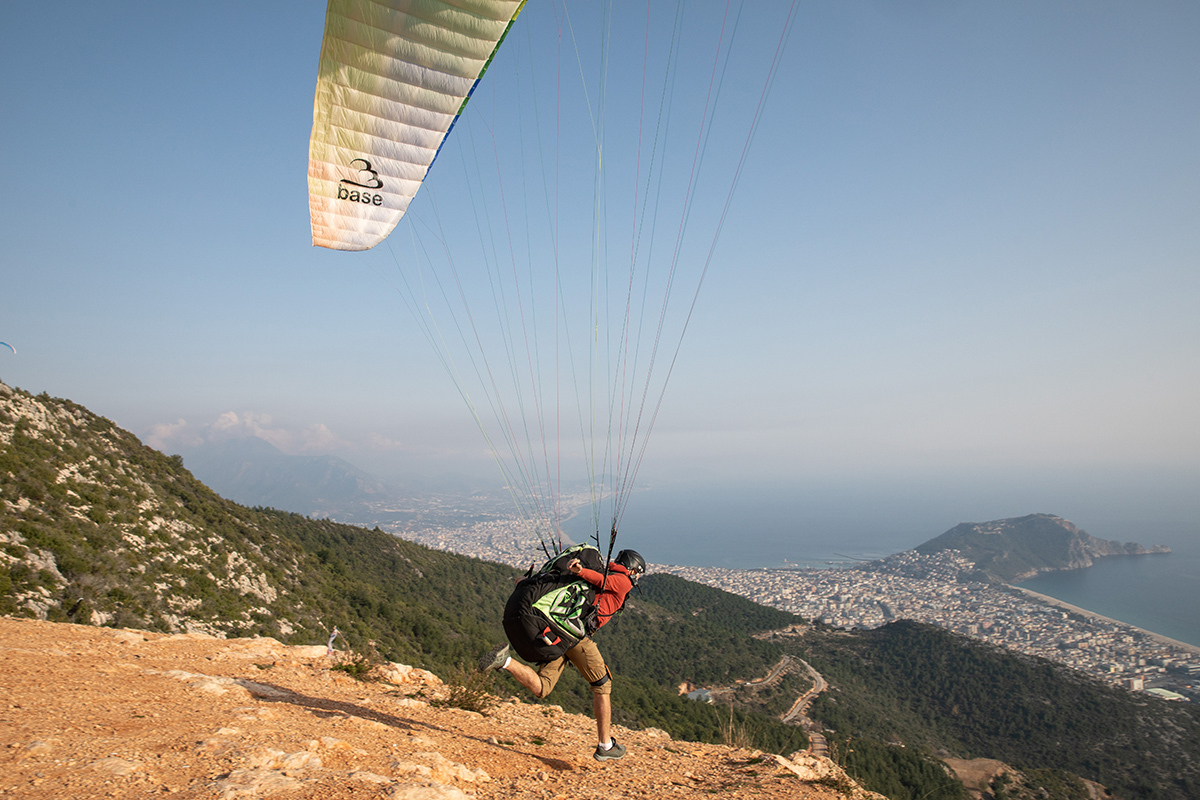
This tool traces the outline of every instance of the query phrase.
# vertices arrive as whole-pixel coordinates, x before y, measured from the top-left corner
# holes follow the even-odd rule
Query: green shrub
[[[449,693],[446,698],[432,700],[431,705],[446,707],[453,707],[476,712],[483,713],[496,705],[496,698],[490,693],[493,683],[494,672],[482,672],[469,668],[459,663],[445,682]]]

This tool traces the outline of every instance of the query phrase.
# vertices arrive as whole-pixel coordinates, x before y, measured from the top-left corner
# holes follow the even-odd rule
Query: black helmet
[[[629,549],[624,549],[619,552],[614,562],[625,567],[631,574],[635,581],[637,576],[646,572],[646,563],[644,558],[636,551]]]

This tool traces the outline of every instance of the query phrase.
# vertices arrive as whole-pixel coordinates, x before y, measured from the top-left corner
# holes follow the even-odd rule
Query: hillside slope
[[[331,669],[323,647],[287,647],[271,639],[215,639],[199,634],[178,635],[0,618],[0,689],[6,700],[0,736],[0,793],[37,800],[159,796],[229,799],[281,796],[293,800],[332,800],[355,796],[396,800],[479,800],[539,797],[646,798],[721,794],[733,798],[764,797],[829,800],[881,798],[859,789],[828,761],[801,755],[789,760],[728,747],[673,740],[661,731],[616,729],[615,734],[630,750],[623,760],[601,764],[590,758],[595,730],[589,717],[506,699],[485,714],[429,705],[448,693],[436,676],[393,668],[390,682],[362,683]]]
[[[433,550],[383,533],[263,508],[249,509],[221,498],[197,480],[176,460],[142,445],[134,436],[70,401],[32,395],[0,386],[0,614],[170,632],[198,632],[224,637],[256,635],[303,643],[325,642],[336,627],[353,649],[448,674],[504,638],[499,618],[517,572],[506,566]],[[677,613],[636,597],[599,638],[623,689],[614,705],[614,720],[631,727],[661,727],[690,740],[718,741],[730,714],[678,697],[678,681],[728,681],[761,675],[782,656],[777,647],[755,641],[750,635],[776,618],[711,621],[704,615]],[[757,746],[777,752],[796,750],[807,742],[802,729],[759,716],[752,726]],[[554,701],[574,711],[590,708],[589,687],[570,670],[554,694]],[[741,726],[755,709],[735,709],[734,721]]]
[[[441,667],[473,658],[480,644],[502,635],[498,619],[488,624],[478,610],[502,607],[514,571],[500,565],[437,553],[384,534],[266,509],[250,509],[225,500],[196,480],[178,461],[141,444],[136,437],[70,401],[35,396],[0,385],[0,567],[0,613],[34,616],[50,620],[229,636],[258,635],[322,642],[336,626],[357,646],[372,638],[392,659]]]

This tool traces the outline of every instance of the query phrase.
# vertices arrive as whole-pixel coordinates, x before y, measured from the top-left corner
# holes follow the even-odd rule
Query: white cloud
[[[324,423],[315,423],[299,432],[301,446],[303,450],[322,451],[344,447],[347,443],[336,435]]]
[[[210,423],[193,424],[181,419],[174,423],[161,423],[153,426],[146,438],[150,445],[165,452],[178,447],[195,447],[228,440],[252,437],[263,439],[287,454],[324,453],[353,448],[353,444],[341,438],[323,423],[314,423],[301,427],[291,427],[275,423],[271,415],[252,412],[240,413],[227,410]]]
[[[193,430],[185,420],[181,419],[174,423],[159,423],[152,426],[146,438],[148,445],[166,453],[172,446],[182,445],[187,446],[198,446],[204,443],[203,437]]]

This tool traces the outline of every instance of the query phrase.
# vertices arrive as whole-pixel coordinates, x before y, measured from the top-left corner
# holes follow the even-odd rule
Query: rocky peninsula
[[[979,523],[962,523],[914,549],[923,556],[945,551],[956,551],[975,565],[981,576],[1005,583],[1016,583],[1046,572],[1090,568],[1098,558],[1169,553],[1169,548],[1159,545],[1147,548],[1139,544],[1100,539],[1090,535],[1066,519],[1049,514],[1038,513],[1025,516]]]

